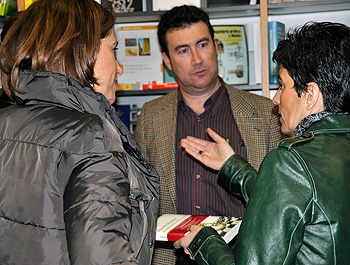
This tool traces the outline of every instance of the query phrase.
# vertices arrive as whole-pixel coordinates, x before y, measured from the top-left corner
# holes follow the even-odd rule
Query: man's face
[[[213,42],[208,27],[204,22],[200,21],[187,27],[169,31],[165,34],[169,52],[169,57],[163,52],[163,59],[168,68],[174,71],[181,89],[189,93],[203,93],[203,91],[209,91],[215,88],[218,83],[218,66],[217,57],[218,55],[217,44]]]

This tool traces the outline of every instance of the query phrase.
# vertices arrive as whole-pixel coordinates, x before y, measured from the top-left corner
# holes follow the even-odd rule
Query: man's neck
[[[205,110],[204,104],[219,88],[222,85],[218,77],[216,84],[215,84],[212,89],[203,90],[203,93],[198,93],[200,92],[195,93],[191,93],[180,88],[183,99],[187,106],[189,107],[198,115],[202,114]]]

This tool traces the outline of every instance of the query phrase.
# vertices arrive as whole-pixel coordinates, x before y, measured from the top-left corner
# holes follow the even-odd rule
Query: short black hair
[[[203,10],[195,6],[187,5],[183,5],[181,6],[177,6],[166,12],[162,15],[159,23],[158,28],[157,35],[158,33],[158,39],[162,52],[165,52],[169,58],[169,53],[166,40],[166,33],[172,30],[184,28],[200,21],[204,22],[207,26],[211,36],[214,41],[214,29],[210,23],[208,14]]]
[[[350,28],[344,24],[328,22],[309,22],[290,31],[286,35],[286,39],[279,42],[278,46],[273,55],[273,61],[286,69],[291,77],[294,81],[296,90],[299,96],[302,92],[307,90],[307,84],[314,81],[319,87],[322,93],[326,110],[333,113],[350,112]]]

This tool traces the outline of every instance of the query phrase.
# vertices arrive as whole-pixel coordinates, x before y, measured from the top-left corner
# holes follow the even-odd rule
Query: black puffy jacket
[[[18,95],[22,103],[0,110],[0,264],[149,264],[151,259],[158,207],[159,189],[159,179],[155,171],[142,157],[139,149],[132,135],[120,120],[114,110],[103,95],[81,86],[78,82],[65,76],[48,72],[21,72],[18,81],[19,89],[25,93]]]

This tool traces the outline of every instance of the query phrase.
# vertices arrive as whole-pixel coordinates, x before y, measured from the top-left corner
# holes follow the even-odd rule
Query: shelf
[[[173,89],[157,89],[155,90],[118,90],[116,93],[117,97],[142,96],[148,96],[165,95],[175,90]],[[236,88],[247,91],[261,91],[261,85],[232,85]],[[270,90],[277,90],[279,86],[278,84],[270,84]]]
[[[326,1],[314,1],[298,2],[290,3],[268,4],[268,15],[283,15],[307,13],[330,12],[339,11],[350,10],[350,0],[328,0]]]
[[[337,11],[350,10],[350,0],[322,0],[320,1],[311,1],[288,3],[268,4],[268,15],[282,15],[318,12],[332,12]],[[226,18],[249,17],[255,17],[260,15],[260,5],[240,5],[238,6],[225,6],[219,7],[203,8],[208,14],[211,19]],[[118,13],[116,19],[116,23],[155,22],[159,22],[160,16],[166,11],[148,11],[146,12]]]
[[[288,3],[268,4],[268,15],[283,15],[316,12],[332,12],[337,11],[350,10],[350,0],[327,0],[325,1],[312,1]],[[245,17],[254,17],[260,15],[260,5],[241,5],[237,6],[227,6],[219,7],[203,8],[208,14],[211,19]],[[166,11],[148,11],[146,12],[117,13],[116,18],[116,24],[121,23],[154,22],[158,22],[161,15]],[[7,18],[6,16],[0,16],[0,27],[2,27]]]

